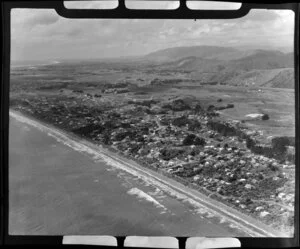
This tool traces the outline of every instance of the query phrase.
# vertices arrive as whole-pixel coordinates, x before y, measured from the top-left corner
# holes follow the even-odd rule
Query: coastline
[[[253,218],[241,213],[219,201],[212,199],[196,190],[186,186],[179,182],[159,172],[140,165],[136,162],[117,153],[111,152],[113,151],[103,146],[99,146],[94,143],[76,135],[75,134],[58,128],[52,125],[39,120],[35,118],[17,111],[10,109],[10,116],[15,118],[19,121],[32,125],[50,134],[68,146],[75,146],[77,149],[102,158],[109,164],[113,166],[126,171],[129,173],[145,179],[158,186],[170,194],[187,200],[200,208],[207,208],[216,216],[226,219],[229,223],[233,224],[240,229],[246,232],[251,236],[260,237],[287,237],[287,235],[274,230],[270,227]]]

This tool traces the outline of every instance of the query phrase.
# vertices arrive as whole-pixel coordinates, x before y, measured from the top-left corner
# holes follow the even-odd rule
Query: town
[[[128,91],[127,84],[108,88],[99,94],[86,93],[82,90],[74,90],[65,94],[63,89],[56,95],[47,94],[27,95],[11,98],[11,108],[92,141],[97,144],[105,146],[113,152],[134,160],[143,166],[159,172],[226,204],[262,221],[280,230],[288,229],[283,225],[292,227],[294,223],[294,185],[295,173],[294,154],[288,150],[294,146],[294,141],[286,137],[278,137],[272,140],[272,144],[262,144],[259,131],[251,130],[238,121],[224,121],[219,117],[218,110],[233,108],[233,104],[228,104],[221,107],[210,106],[205,109],[199,101],[185,99],[178,96],[165,100],[148,97],[131,98],[127,95]],[[223,101],[218,98],[217,102]],[[116,101],[109,102],[112,99]]]

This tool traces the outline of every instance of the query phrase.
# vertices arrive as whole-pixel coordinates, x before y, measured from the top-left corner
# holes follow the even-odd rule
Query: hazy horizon
[[[215,20],[164,20],[118,19],[69,19],[61,17],[53,10],[48,9],[13,9],[11,13],[11,61],[17,61],[38,60],[42,61],[53,60],[88,60],[140,56],[166,48],[186,46],[202,46],[207,45],[221,47],[230,47],[242,50],[264,49],[269,50],[278,50],[284,52],[292,52],[294,40],[294,13],[289,10],[251,10],[246,16],[237,19]]]
[[[138,58],[146,56],[149,54],[160,51],[165,50],[163,49],[157,49],[159,50],[154,50],[149,53],[136,55],[118,56],[109,57],[89,58],[54,58],[41,60],[35,59],[37,60],[11,60],[12,63],[25,62],[37,62],[54,61],[52,62],[58,61],[56,62],[65,61],[92,61],[99,60],[99,61],[103,60],[107,60],[112,59],[110,60],[123,59]],[[273,51],[277,51],[281,52],[285,54],[293,52],[293,48],[290,50],[282,48],[278,47],[280,48],[268,49],[263,47],[249,48],[241,48],[231,47],[227,46],[229,47],[221,47],[224,48],[231,48],[242,51],[254,51],[258,50]],[[184,47],[217,47],[219,46],[202,45],[200,46],[183,46],[177,47],[179,46],[164,48],[167,49],[177,48]]]

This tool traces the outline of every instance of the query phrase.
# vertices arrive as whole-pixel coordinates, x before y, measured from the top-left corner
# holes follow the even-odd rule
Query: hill
[[[233,53],[237,53],[239,51],[233,48],[220,47],[212,46],[192,46],[190,47],[175,47],[156,51],[151,53],[144,56],[145,59],[153,61],[162,62],[172,61],[188,57],[195,57],[208,58],[214,56],[225,54]]]
[[[248,56],[235,60],[230,61],[230,66],[237,70],[239,69],[247,71],[255,69],[268,69],[285,68],[289,68],[293,67],[293,58],[291,53],[285,54],[279,51],[275,51],[257,50],[252,54]]]
[[[200,83],[209,82],[217,82],[221,84],[226,84],[240,86],[260,86],[282,88],[294,88],[294,66],[293,53],[285,53],[274,50],[250,50],[242,51],[234,48],[207,46],[194,46],[192,47],[175,47],[157,51],[144,56],[144,60],[154,62],[159,70],[181,70],[190,72],[193,79],[199,80]]]

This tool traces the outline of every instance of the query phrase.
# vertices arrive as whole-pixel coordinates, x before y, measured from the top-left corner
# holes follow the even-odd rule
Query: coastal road
[[[161,236],[165,235],[180,236],[215,236],[219,237],[244,236],[251,236],[229,222],[216,216],[211,212],[181,198],[170,194],[151,182],[114,166],[114,163],[80,150],[80,145],[74,146],[63,139],[59,139],[49,132],[11,117],[10,119],[9,150],[9,234],[14,235],[138,235]]]

